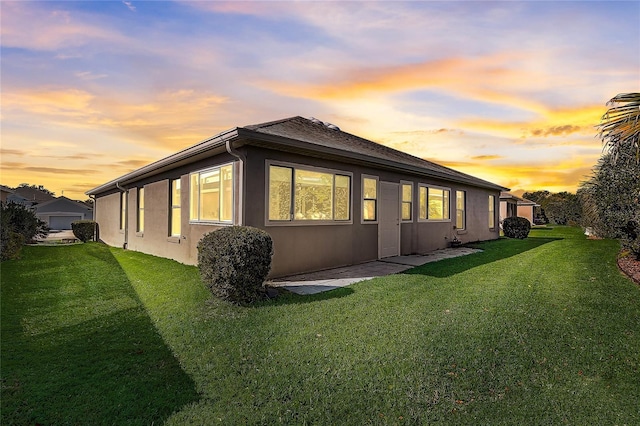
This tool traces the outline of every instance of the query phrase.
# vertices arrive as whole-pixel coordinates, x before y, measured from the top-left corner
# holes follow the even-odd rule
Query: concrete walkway
[[[441,249],[425,255],[396,256],[356,265],[343,267],[279,278],[267,282],[266,286],[283,288],[300,295],[306,295],[319,293],[350,285],[354,283],[382,276],[399,273],[417,266],[446,259],[473,254],[482,250],[462,247],[456,248]]]

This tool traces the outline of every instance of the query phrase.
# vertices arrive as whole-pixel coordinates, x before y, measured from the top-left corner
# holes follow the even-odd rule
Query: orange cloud
[[[585,156],[561,161],[549,161],[538,163],[532,163],[514,162],[510,164],[493,164],[489,167],[479,162],[450,161],[434,160],[440,164],[502,185],[509,188],[513,191],[520,190],[538,190],[546,189],[553,192],[566,191],[575,192],[580,184],[590,174],[591,169],[597,158]]]
[[[472,156],[471,159],[474,160],[482,160],[480,161],[489,160],[493,160],[502,159],[505,157],[498,155],[479,155],[477,156]]]
[[[573,134],[596,135],[595,127],[599,122],[602,115],[607,109],[602,105],[589,105],[559,109],[545,108],[540,110],[536,117],[528,121],[511,121],[490,119],[472,119],[460,120],[456,124],[469,131],[477,131],[501,135],[515,139],[556,137],[565,137]]]
[[[210,93],[186,89],[157,93],[150,101],[138,103],[128,103],[124,100],[95,95],[83,90],[67,88],[35,88],[3,94],[3,109],[6,116],[13,115],[14,121],[19,121],[23,115],[29,117],[38,116],[43,122],[69,129],[92,129],[101,128],[129,134],[133,139],[156,146],[160,145],[171,149],[182,148],[186,144],[191,144],[223,128],[217,129],[211,126],[210,116],[227,102],[227,98]]]
[[[518,53],[501,53],[493,55],[471,58],[454,57],[405,65],[370,68],[357,68],[338,73],[340,78],[317,84],[297,84],[268,81],[259,84],[290,96],[311,98],[325,100],[355,99],[380,94],[433,88],[469,99],[492,103],[507,104],[513,107],[533,111],[544,111],[546,107],[528,97],[516,95],[517,91],[522,89],[522,81],[530,81],[535,87],[537,79],[535,74],[525,70],[516,68],[511,64],[523,55]]]

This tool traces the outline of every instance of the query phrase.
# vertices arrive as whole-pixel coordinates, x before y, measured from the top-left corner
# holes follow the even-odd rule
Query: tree
[[[622,245],[630,250],[640,259],[640,162],[635,161],[636,153],[636,148],[630,144],[620,146],[616,159],[612,153],[604,154],[593,169],[593,174],[589,180],[581,185],[580,192],[582,201],[584,218],[584,225],[590,227],[598,237],[620,239]]]
[[[28,183],[22,183],[16,188],[29,188],[37,190],[49,195],[55,197],[55,193],[54,192],[47,189],[42,185],[32,185]]]
[[[16,258],[19,254],[20,249],[23,243],[32,241],[34,238],[46,236],[48,232],[48,228],[45,222],[37,218],[34,212],[21,204],[11,203],[2,203],[1,208],[1,226],[0,249],[2,260]]]
[[[582,209],[579,197],[575,194],[567,192],[552,193],[546,190],[540,190],[533,192],[524,192],[523,197],[540,205],[539,211],[536,212],[536,217],[543,219],[545,223],[551,222],[560,225],[571,225],[581,223]]]
[[[614,162],[625,147],[631,148],[629,149],[634,155],[626,161],[634,161],[640,164],[640,93],[623,93],[615,96],[606,104],[610,107],[606,113],[602,116],[599,126],[599,135],[602,141],[605,146],[605,150],[611,155]]]

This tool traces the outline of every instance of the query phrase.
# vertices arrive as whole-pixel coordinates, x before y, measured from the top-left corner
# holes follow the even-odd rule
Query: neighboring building
[[[10,203],[19,204],[24,206],[30,208],[34,205],[34,201],[29,200],[22,196],[15,193],[14,193],[7,195],[6,202]]]
[[[335,126],[312,119],[295,117],[282,120],[231,129],[177,153],[88,191],[95,199],[95,214],[101,240],[108,244],[173,259],[189,264],[197,264],[197,245],[202,236],[223,226],[246,225],[266,230],[274,240],[274,254],[270,276],[274,277],[360,263],[390,256],[424,253],[447,246],[454,236],[463,242],[497,239],[499,235],[499,197],[503,187],[378,144],[342,131]]]
[[[36,205],[35,204],[34,209],[37,217],[47,223],[48,227],[53,230],[71,230],[71,222],[82,220],[93,220],[93,210],[85,204],[79,201],[72,200],[66,197],[62,196]]]
[[[4,203],[7,202],[7,197],[14,193],[14,190],[6,186],[2,185],[0,185],[0,202]]]
[[[508,192],[502,192],[500,195],[500,223],[506,218],[516,216],[527,218],[532,225],[534,224],[534,207],[539,206],[539,205],[532,201],[518,197]]]
[[[34,205],[45,202],[55,199],[56,197],[35,187],[26,186],[22,186],[14,189],[14,194],[24,198],[29,201],[31,205]]]

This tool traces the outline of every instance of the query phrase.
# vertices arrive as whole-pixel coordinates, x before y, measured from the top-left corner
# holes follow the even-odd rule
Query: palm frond
[[[636,155],[636,161],[640,161],[640,93],[624,93],[616,95],[606,104],[610,107],[606,113],[602,116],[598,134],[606,148],[615,158],[623,145],[629,145],[635,149]]]

